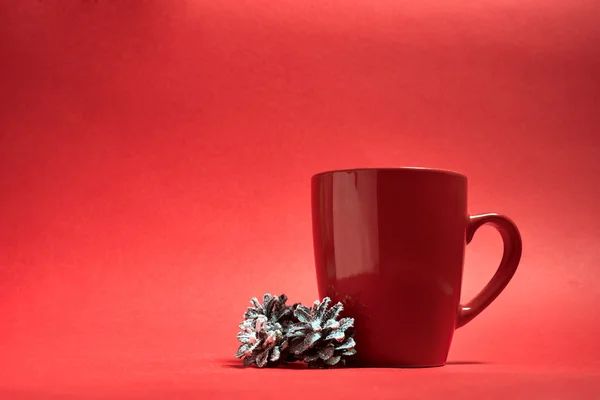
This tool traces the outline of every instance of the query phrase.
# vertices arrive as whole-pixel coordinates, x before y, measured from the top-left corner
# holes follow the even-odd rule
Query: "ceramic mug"
[[[467,215],[467,177],[453,171],[419,168],[382,168],[378,169],[358,169],[323,172],[312,177],[312,213],[314,248],[319,295],[345,304],[344,314],[355,318],[357,354],[348,359],[348,364],[358,366],[419,367],[441,366],[445,364],[454,332],[477,316],[502,292],[516,271],[522,252],[521,237],[515,224],[507,217],[495,214]],[[479,227],[487,223],[500,231],[504,244],[504,252],[499,268],[491,280],[477,296],[465,305],[460,304],[461,286],[465,248]]]

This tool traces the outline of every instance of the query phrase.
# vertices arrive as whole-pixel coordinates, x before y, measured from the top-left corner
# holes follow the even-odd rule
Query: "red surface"
[[[51,390],[68,392],[78,399],[94,393],[157,393],[161,390],[186,398],[205,393],[246,393],[249,398],[275,387],[299,395],[303,384],[333,398],[346,393],[390,397],[414,393],[444,393],[448,398],[490,393],[585,399],[600,394],[600,257],[598,211],[600,164],[600,5],[593,1],[348,1],[97,1],[0,0],[0,386],[6,392],[45,395]],[[235,329],[249,298],[267,291],[288,293],[291,301],[311,302],[316,295],[310,221],[310,175],[328,169],[401,165],[428,166],[458,170],[469,176],[469,213],[495,211],[511,216],[521,229],[524,246],[522,264],[510,285],[486,311],[455,335],[449,359],[487,364],[451,365],[437,370],[257,371],[223,367],[236,350]],[[462,301],[470,298],[492,277],[502,250],[497,233],[483,227],[467,250]]]
[[[522,244],[518,229],[510,219],[496,214],[469,216],[467,209],[467,176],[447,171],[421,168],[370,169],[326,171],[313,176],[311,188],[313,232],[318,291],[320,298],[329,297],[334,303],[343,302],[346,315],[355,318],[357,354],[348,360],[351,366],[392,367],[430,367],[445,365],[455,329],[464,326],[485,309],[504,289],[516,272],[522,252]],[[460,302],[465,248],[479,228],[486,224],[496,227],[503,238],[504,250],[498,271],[477,296],[461,306]]]

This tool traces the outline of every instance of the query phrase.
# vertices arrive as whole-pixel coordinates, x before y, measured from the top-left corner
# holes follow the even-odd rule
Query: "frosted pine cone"
[[[322,302],[316,301],[311,309],[298,304],[294,310],[294,316],[298,321],[290,326],[285,335],[286,339],[282,345],[282,349],[290,352],[290,357],[306,362],[312,367],[326,367],[345,363],[344,357],[356,354],[353,328],[354,318],[338,318],[343,309],[343,305],[338,303],[328,309],[331,299],[327,297]]]
[[[262,306],[256,297],[251,300],[254,307],[249,307],[244,316],[245,320],[238,325],[241,330],[237,335],[238,340],[242,343],[234,357],[243,359],[245,365],[250,365],[254,363],[259,367],[264,367],[269,362],[275,363],[280,361],[281,357],[281,345],[283,344],[284,332],[284,326],[289,326],[292,315],[291,307],[285,305],[288,297],[283,294],[280,297],[264,294]]]
[[[263,304],[261,305],[257,298],[253,298],[251,301],[254,307],[248,307],[248,310],[244,313],[244,318],[249,319],[255,319],[261,315],[267,317],[269,322],[285,322],[292,317],[292,308],[285,304],[288,298],[285,294],[278,296],[273,296],[267,292],[263,297]]]

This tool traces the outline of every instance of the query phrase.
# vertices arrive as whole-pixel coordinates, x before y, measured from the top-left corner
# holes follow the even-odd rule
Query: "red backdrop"
[[[315,172],[334,168],[415,165],[455,169],[470,176],[470,212],[502,212],[512,217],[521,229],[524,245],[522,264],[512,283],[490,308],[455,336],[450,360],[518,365],[524,368],[553,365],[587,373],[600,367],[600,219],[597,214],[600,195],[600,5],[592,1],[365,1],[132,1],[0,1],[0,387],[13,388],[142,378],[166,370],[183,374],[227,363],[236,349],[237,325],[250,297],[285,291],[293,301],[312,301],[316,296],[310,223],[309,178]],[[482,229],[468,249],[463,299],[473,296],[492,276],[501,254],[500,238],[492,229]]]

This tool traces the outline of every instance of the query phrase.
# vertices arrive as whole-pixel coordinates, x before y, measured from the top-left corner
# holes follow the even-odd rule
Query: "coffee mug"
[[[373,168],[323,172],[312,177],[312,212],[314,247],[319,297],[329,297],[344,304],[344,315],[355,318],[356,355],[348,359],[348,365],[394,367],[430,367],[445,365],[454,332],[477,316],[501,293],[515,273],[521,256],[522,246],[520,234],[514,223],[506,217],[498,214],[467,215],[467,177],[452,171],[421,168]],[[479,227],[487,223],[499,231],[504,243],[504,253],[497,272],[481,292],[465,305],[460,304],[461,286],[465,248]]]

